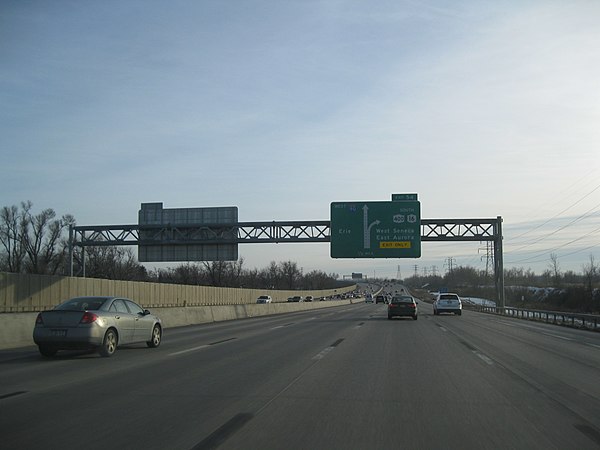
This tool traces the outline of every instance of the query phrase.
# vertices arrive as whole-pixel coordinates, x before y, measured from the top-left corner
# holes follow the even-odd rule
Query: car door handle
[[[120,316],[116,315],[118,316],[115,316],[115,319],[120,319]]]

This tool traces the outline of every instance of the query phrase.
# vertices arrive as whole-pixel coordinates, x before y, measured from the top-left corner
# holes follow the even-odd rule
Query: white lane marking
[[[335,347],[331,346],[326,348],[318,354],[313,357],[312,359],[315,360],[319,360],[324,358],[328,353],[332,351]]]
[[[494,363],[492,359],[485,355],[477,351],[473,351],[474,354],[481,359],[486,363],[489,365],[494,365]]]
[[[575,339],[569,338],[555,334],[543,332],[541,334],[551,337],[559,338],[560,339],[569,341],[573,341]]]
[[[497,322],[508,326],[521,328],[525,328],[537,331],[539,331],[543,328],[534,326],[521,324],[517,324],[509,323],[502,321]],[[545,332],[540,332],[540,334],[565,340],[570,341],[575,341],[575,339],[562,336]],[[600,348],[600,345],[589,343],[584,343],[584,345],[591,346],[596,348]]]
[[[197,347],[196,347],[169,354],[168,356],[174,356],[199,350],[210,346],[208,345],[202,345]]]
[[[270,328],[272,330],[278,329],[291,326],[295,324],[295,323],[291,322],[293,323],[289,323],[277,326]]]
[[[444,331],[445,332],[449,331],[445,328],[441,326],[439,326],[440,330]]]
[[[544,335],[561,339],[569,341],[573,341],[576,339],[565,337],[557,334],[549,333],[542,330],[546,330],[545,329],[539,326],[530,325],[522,324],[513,324],[502,321],[498,321],[498,322],[507,326],[515,327],[537,331],[541,334]]]

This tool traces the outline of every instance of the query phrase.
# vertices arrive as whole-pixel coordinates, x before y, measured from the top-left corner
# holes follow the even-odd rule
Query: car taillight
[[[88,324],[92,323],[98,319],[98,317],[96,314],[88,312],[85,312],[82,317],[80,321],[81,324]]]
[[[416,308],[416,304],[410,304],[409,306],[412,308]]]
[[[42,325],[44,323],[42,317],[41,313],[38,313],[37,317],[36,318],[35,324],[38,325]]]

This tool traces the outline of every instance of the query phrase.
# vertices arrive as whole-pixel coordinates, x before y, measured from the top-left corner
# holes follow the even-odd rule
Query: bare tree
[[[303,283],[304,287],[312,290],[315,289],[324,289],[331,285],[331,280],[337,278],[335,274],[329,275],[322,271],[316,270],[312,270],[306,274],[303,278]]]
[[[297,263],[290,261],[281,263],[281,272],[283,280],[285,284],[285,288],[290,290],[294,289],[299,286],[299,283],[302,277],[302,271],[298,269]]]
[[[550,269],[554,287],[559,287],[561,283],[561,273],[557,254],[551,252],[550,257],[549,269]]]
[[[595,262],[594,254],[590,254],[589,263],[583,266],[583,271],[585,283],[586,299],[586,306],[587,310],[591,312],[598,309],[599,305],[595,304],[594,300],[595,296],[594,284],[597,278],[600,274],[600,270],[599,266]]]
[[[5,254],[2,263],[8,272],[18,273],[22,271],[26,250],[21,237],[21,215],[16,205],[9,207],[4,206],[0,212],[0,242],[5,250]]]
[[[26,264],[28,273],[43,274],[54,274],[63,261],[61,259],[66,254],[65,250],[64,243],[61,239],[64,229],[74,222],[73,216],[64,216],[60,219],[55,219],[56,215],[55,211],[49,208],[36,215],[31,212],[33,204],[29,201],[21,204],[22,209],[21,224],[21,239],[27,255],[27,260]],[[59,248],[62,242],[63,247]]]
[[[236,287],[241,287],[243,276],[244,268],[243,270],[244,259],[242,256],[238,261],[232,262],[228,264],[228,285]]]
[[[146,270],[137,260],[133,251],[131,248],[103,246],[87,247],[86,252],[86,276],[93,278],[99,278],[115,280],[121,280],[140,281],[146,279]]]
[[[265,270],[265,277],[266,285],[272,289],[280,287],[280,280],[281,276],[280,272],[280,268],[275,261],[271,261],[269,265]]]
[[[212,286],[220,287],[224,285],[225,278],[227,273],[228,263],[227,261],[212,261],[210,262],[204,262],[204,267],[207,272]]]
[[[73,216],[65,215],[60,219],[56,219],[56,213],[51,209],[46,209],[35,216],[32,212],[32,201],[21,202],[21,211],[17,206],[3,207],[0,213],[0,242],[4,250],[1,266],[9,271],[18,273],[23,272],[39,274],[54,274],[65,268],[68,249],[68,242],[62,238],[64,229],[75,222]]]
[[[595,261],[594,255],[590,253],[589,262],[583,266],[583,272],[585,280],[585,284],[590,292],[593,288],[593,284],[595,280],[599,273],[599,268]]]

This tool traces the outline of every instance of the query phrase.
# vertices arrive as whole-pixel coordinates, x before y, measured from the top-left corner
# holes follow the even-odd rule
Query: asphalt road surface
[[[600,449],[600,334],[466,311],[460,316],[433,316],[430,304],[420,302],[420,320],[404,319],[387,320],[386,305],[359,304],[314,311],[165,330],[162,346],[155,350],[139,345],[119,349],[112,358],[101,358],[96,353],[63,352],[53,359],[42,358],[34,347],[0,352],[0,447],[7,449],[314,449]]]

